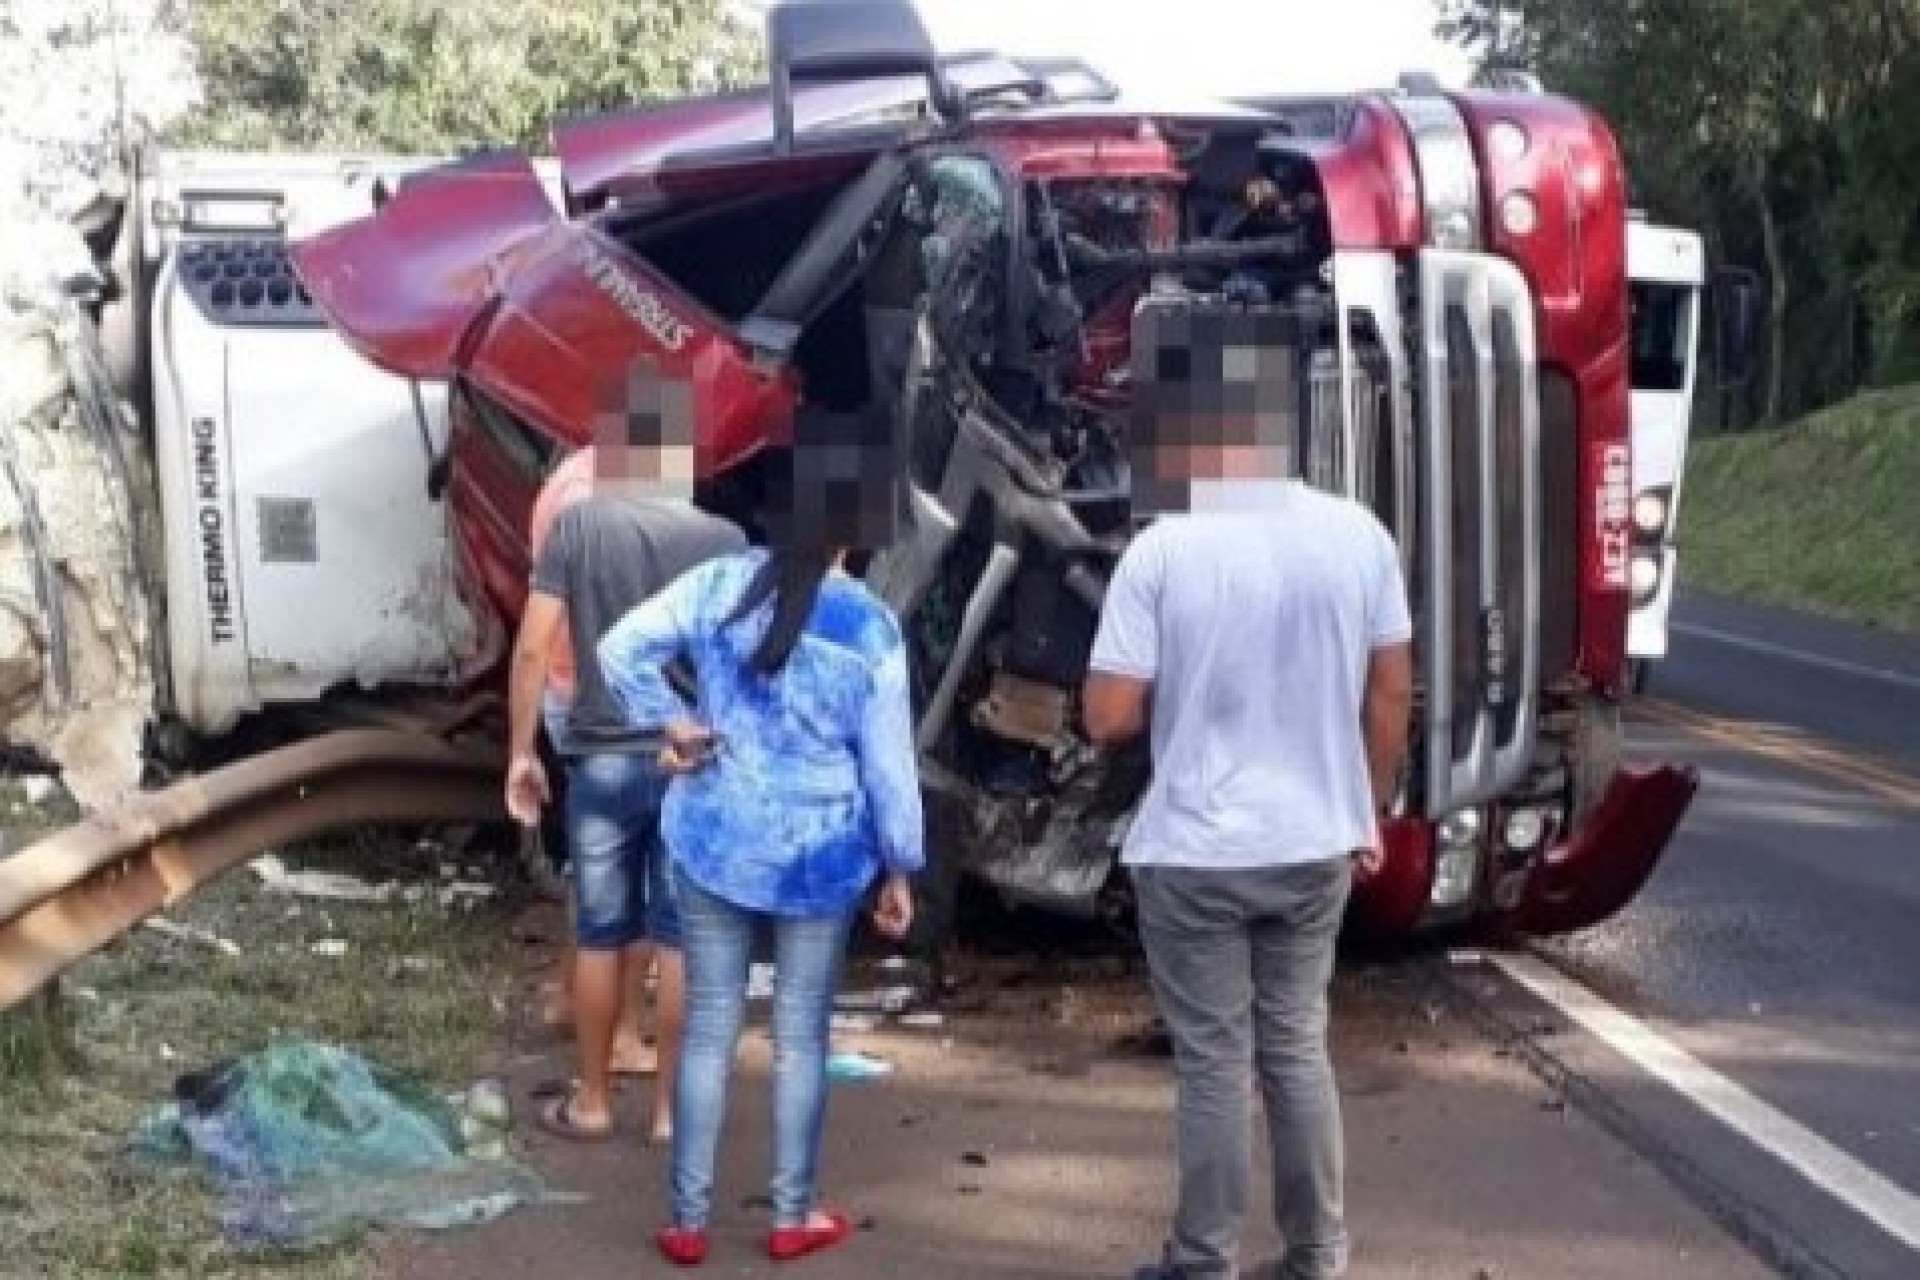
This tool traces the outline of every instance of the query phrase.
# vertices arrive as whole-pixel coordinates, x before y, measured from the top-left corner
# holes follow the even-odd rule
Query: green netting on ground
[[[495,1089],[477,1089],[451,1099],[343,1047],[289,1039],[177,1080],[173,1099],[144,1118],[134,1137],[134,1150],[148,1160],[192,1164],[209,1176],[219,1196],[222,1225],[238,1242],[289,1249],[328,1243],[372,1225],[405,1225],[434,1229],[490,1220],[521,1204],[554,1198],[537,1176],[505,1155],[505,1102]]]

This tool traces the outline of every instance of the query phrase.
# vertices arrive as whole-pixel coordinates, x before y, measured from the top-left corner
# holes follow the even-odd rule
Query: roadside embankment
[[[1859,395],[1785,428],[1699,439],[1693,447],[1680,511],[1680,580],[1728,595],[1850,619],[1875,626],[1920,633],[1920,384]]]

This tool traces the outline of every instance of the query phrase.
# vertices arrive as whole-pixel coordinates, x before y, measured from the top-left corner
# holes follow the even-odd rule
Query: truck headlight
[[[1648,490],[1639,494],[1634,501],[1632,516],[1635,527],[1643,535],[1656,535],[1664,530],[1668,517],[1668,500],[1666,494],[1659,490]]]
[[[1469,900],[1475,886],[1478,868],[1478,851],[1472,844],[1467,846],[1443,848],[1436,858],[1434,876],[1429,895],[1430,905],[1442,908],[1458,907]]]
[[[1448,847],[1476,846],[1482,827],[1481,815],[1477,809],[1467,808],[1448,813],[1440,822],[1438,832],[1440,845]]]
[[[1545,813],[1538,808],[1527,807],[1513,809],[1506,815],[1502,832],[1503,842],[1508,849],[1517,852],[1531,852],[1538,847],[1546,835],[1547,819]]]
[[[1487,129],[1487,147],[1489,152],[1508,162],[1518,161],[1526,155],[1530,142],[1528,135],[1523,126],[1511,120],[1501,119],[1496,121]]]
[[[1523,191],[1514,191],[1505,196],[1500,203],[1502,225],[1511,236],[1522,237],[1532,234],[1539,226],[1539,208],[1531,195]]]

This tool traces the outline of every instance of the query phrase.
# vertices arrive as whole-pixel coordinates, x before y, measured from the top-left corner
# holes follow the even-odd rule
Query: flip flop
[[[614,1136],[614,1126],[610,1124],[603,1130],[586,1129],[578,1125],[573,1118],[571,1108],[576,1095],[571,1089],[549,1105],[537,1108],[535,1114],[539,1127],[551,1135],[575,1143],[591,1143],[604,1141]]]
[[[555,1077],[543,1080],[533,1085],[529,1090],[529,1097],[536,1101],[547,1101],[573,1094],[579,1087],[578,1078],[563,1078]],[[613,1076],[611,1086],[614,1093],[623,1094],[627,1091],[629,1078],[616,1072]]]

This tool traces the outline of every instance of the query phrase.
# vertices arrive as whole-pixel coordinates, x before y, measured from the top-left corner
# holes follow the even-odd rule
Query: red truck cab
[[[1607,918],[1633,896],[1658,860],[1698,786],[1688,769],[1624,766],[1621,722],[1630,523],[1624,170],[1606,124],[1580,105],[1540,93],[1441,92],[1438,88],[1176,108],[1131,103],[1079,64],[933,55],[911,31],[847,34],[827,2],[774,12],[769,87],[611,114],[555,128],[568,206],[553,208],[523,157],[487,155],[410,180],[374,215],[298,246],[300,274],[350,343],[392,373],[454,382],[452,443],[441,467],[469,590],[495,624],[484,666],[497,665],[525,594],[527,517],[538,485],[567,450],[585,441],[607,385],[641,352],[690,395],[706,500],[751,515],[754,457],[785,442],[796,412],[888,412],[908,441],[909,541],[882,556],[872,578],[923,640],[917,684],[927,785],[955,806],[957,858],[1004,893],[1070,909],[1094,909],[1114,888],[1116,765],[1093,759],[1071,726],[1072,665],[1007,666],[1025,635],[1070,652],[1129,528],[1080,468],[1125,411],[1131,325],[1148,290],[1198,308],[1255,307],[1296,317],[1303,478],[1367,501],[1398,539],[1415,610],[1418,687],[1412,750],[1387,833],[1388,865],[1355,892],[1354,923],[1394,937],[1469,921],[1553,933]],[[1050,724],[1011,726],[996,712],[1008,687],[1038,696]]]

